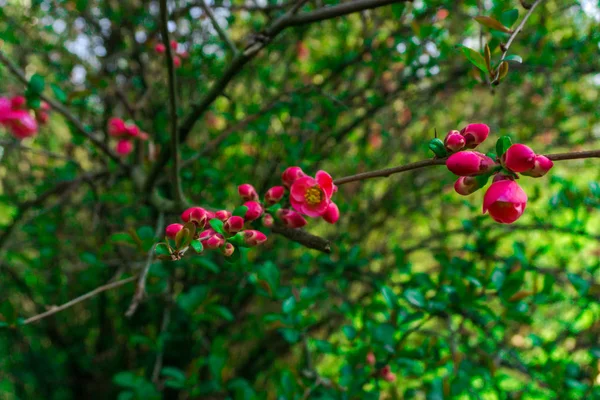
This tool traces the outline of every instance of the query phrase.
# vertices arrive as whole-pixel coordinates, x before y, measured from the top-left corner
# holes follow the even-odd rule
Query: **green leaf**
[[[511,140],[510,136],[504,135],[506,136],[502,136],[497,140],[496,145],[496,153],[498,157],[502,157],[502,156],[512,144],[512,140]]]
[[[567,276],[572,285],[573,285],[579,294],[581,296],[585,296],[589,290],[590,284],[589,282],[580,276],[576,274],[572,273],[568,273]]]
[[[275,215],[278,210],[282,208],[281,204],[277,203],[268,208],[267,209],[266,211],[271,214],[274,215]]]
[[[224,306],[218,305],[214,306],[211,306],[211,310],[218,315],[230,322],[234,320],[235,318],[234,316],[229,309]]]
[[[357,333],[356,329],[352,326],[350,325],[346,325],[342,327],[342,330],[345,335],[349,340],[353,340],[356,337]]]
[[[34,74],[31,78],[28,85],[28,89],[31,94],[33,94],[38,95],[42,93],[45,87],[45,80],[42,76],[38,74]]]
[[[493,272],[490,279],[492,284],[495,289],[499,290],[503,285],[506,278],[506,274],[504,270],[500,268],[496,268]]]
[[[294,296],[291,296],[283,302],[282,309],[283,312],[287,314],[291,312],[295,308],[296,304],[296,300]]]
[[[116,233],[111,235],[110,238],[110,242],[113,243],[122,243],[132,245],[134,245],[130,235],[127,233],[119,232],[121,233]]]
[[[501,23],[505,26],[510,27],[517,21],[519,14],[518,10],[516,9],[512,9],[507,11],[506,11],[501,14],[499,19]]]
[[[433,138],[435,139],[430,140],[428,144],[429,149],[433,152],[436,156],[441,158],[446,157],[447,153],[443,142],[438,138]]]
[[[179,250],[184,248],[188,246],[192,239],[192,235],[190,231],[190,230],[185,227],[184,228],[180,230],[177,234],[175,238],[176,248]]]
[[[485,73],[487,70],[486,63],[484,57],[478,52],[468,47],[461,45],[456,46],[460,49],[465,56],[471,63]]]
[[[155,248],[155,254],[159,256],[169,256],[172,254],[171,253],[167,244],[160,242],[162,243],[158,243]]]
[[[478,16],[474,18],[478,23],[491,29],[507,33],[511,33],[512,31],[497,20],[491,17],[487,16]]]
[[[523,60],[521,56],[517,55],[510,55],[504,58],[505,61],[512,61],[520,63],[523,63]]]
[[[224,234],[223,222],[221,220],[214,218],[216,219],[211,219],[209,222],[209,224],[217,233]]]
[[[299,331],[292,329],[286,328],[282,328],[284,329],[280,329],[280,331],[286,341],[290,343],[295,343],[299,341],[301,335]]]
[[[243,205],[234,209],[234,210],[232,214],[234,216],[246,217],[245,216],[248,210],[248,207]]]
[[[62,102],[60,103],[65,103],[67,100],[67,96],[66,94],[58,85],[54,84],[50,84],[50,86],[54,94],[58,101]]]
[[[415,289],[408,289],[404,292],[404,296],[408,302],[414,306],[422,308],[425,306],[426,302],[425,298],[421,292]]]
[[[387,303],[390,308],[394,308],[397,307],[398,301],[396,294],[395,294],[391,288],[387,286],[383,286],[381,289],[382,294]]]
[[[190,243],[190,245],[195,252],[198,253],[202,253],[203,251],[203,247],[202,243],[198,240],[192,240]]]

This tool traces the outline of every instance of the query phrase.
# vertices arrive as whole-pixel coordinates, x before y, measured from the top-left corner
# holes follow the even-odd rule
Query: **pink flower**
[[[238,186],[238,192],[241,197],[244,201],[258,201],[259,197],[255,189],[252,185],[248,184],[243,184]]]
[[[198,238],[200,241],[204,241],[216,234],[216,233],[217,232],[210,228],[201,232],[198,236]]]
[[[223,226],[224,230],[228,233],[236,233],[242,230],[244,226],[244,220],[242,217],[238,216],[231,216],[230,218],[225,221]]]
[[[268,205],[272,205],[279,202],[282,198],[283,197],[285,192],[285,188],[282,186],[274,186],[267,191],[265,195],[265,201]]]
[[[497,222],[509,224],[515,222],[523,213],[526,207],[527,201],[527,195],[517,183],[511,180],[503,180],[492,183],[484,195],[483,210],[484,215],[488,211],[492,218]]]
[[[326,213],[330,202],[330,199],[335,190],[335,186],[330,175],[324,171],[317,171],[316,178],[306,176],[298,179],[293,183],[290,192],[290,201],[294,209],[303,214],[313,217],[319,217]]]
[[[192,207],[187,209],[181,214],[181,218],[185,223],[190,222],[194,223],[198,229],[203,229],[206,224],[208,220],[208,212],[204,208],[198,207]]]
[[[268,214],[264,214],[262,218],[262,222],[265,227],[272,227],[274,224],[274,219],[272,215]]]
[[[229,257],[234,253],[235,249],[235,247],[230,243],[225,243],[225,245],[220,248],[220,249],[222,253],[225,257]]]
[[[495,165],[494,161],[489,157],[481,153],[472,151],[462,151],[451,155],[447,160],[446,163],[447,168],[456,175],[463,176],[468,176],[481,174],[486,172]]]
[[[132,152],[133,148],[133,146],[132,142],[126,139],[122,139],[121,141],[120,139],[116,146],[116,153],[122,156],[125,156]]]
[[[11,108],[14,110],[24,109],[25,108],[26,100],[24,96],[14,96],[11,100]]]
[[[453,131],[448,132],[447,136],[445,137],[444,144],[447,149],[453,152],[456,152],[464,148],[466,142],[465,138],[461,135],[459,131],[455,130],[451,130]]]
[[[302,170],[300,167],[294,166],[292,167],[288,167],[282,174],[282,180],[285,187],[290,188],[294,182],[298,179],[306,176],[306,175]]]
[[[334,224],[339,219],[340,213],[338,207],[335,203],[331,202],[328,207],[326,211],[322,216],[325,221],[331,224]]]
[[[454,188],[457,193],[464,196],[471,194],[478,190],[480,186],[475,177],[463,176],[460,176],[454,185]]]
[[[157,43],[154,48],[157,53],[161,54],[165,52],[166,50],[166,48],[164,44],[162,43]]]
[[[261,217],[264,211],[262,207],[259,202],[253,201],[248,201],[243,204],[248,208],[244,218],[247,221],[253,221]]]
[[[37,133],[38,129],[37,123],[28,110],[13,110],[8,114],[4,116],[4,123],[10,130],[13,135],[18,139],[23,139],[34,135]]]
[[[232,213],[226,210],[220,210],[216,212],[215,213],[215,218],[220,220],[224,222],[225,221],[232,216]]]
[[[464,136],[466,142],[465,147],[471,149],[476,147],[484,141],[485,141],[489,134],[490,129],[486,124],[478,123],[473,124],[469,124],[459,132]]]
[[[385,380],[389,382],[394,382],[396,379],[396,375],[392,372],[389,366],[390,365],[385,365],[379,372],[380,376]]]
[[[502,157],[502,162],[504,166],[514,172],[518,173],[526,171],[534,168],[536,155],[534,151],[526,145],[520,144],[514,144],[508,148],[508,149]]]
[[[553,161],[545,156],[541,155],[536,155],[534,161],[534,167],[526,171],[523,171],[522,174],[527,176],[534,177],[541,177],[545,175],[553,166]]]
[[[371,351],[367,353],[366,358],[366,362],[370,365],[375,365],[376,363],[376,359],[375,354]]]
[[[178,45],[177,41],[173,39],[173,40],[170,41],[170,45],[171,49],[176,50],[177,50],[178,46]]]
[[[167,237],[173,239],[176,237],[177,233],[183,229],[183,224],[174,223],[169,225],[165,228],[165,233]]]
[[[175,68],[180,68],[182,63],[180,57],[176,56],[174,56],[173,59],[173,64]]]
[[[224,245],[226,241],[225,240],[224,236],[218,233],[216,233],[209,237],[205,240],[203,242],[204,247],[208,249],[216,249]]]
[[[307,223],[306,219],[301,215],[293,210],[287,209],[279,209],[276,214],[281,221],[285,227],[292,228],[300,228],[306,225]]]
[[[255,230],[246,230],[242,232],[243,234],[243,239],[246,245],[251,246],[256,246],[261,244],[265,242],[267,239],[266,234],[265,236],[262,232]]]
[[[111,136],[117,137],[122,136],[126,133],[126,127],[125,123],[122,119],[114,117],[108,120],[108,134]]]
[[[140,130],[138,126],[134,124],[130,124],[126,125],[124,133],[129,136],[134,138],[139,136],[140,134]]]

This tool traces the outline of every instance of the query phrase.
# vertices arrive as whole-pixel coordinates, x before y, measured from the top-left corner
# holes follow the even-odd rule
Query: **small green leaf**
[[[184,248],[188,246],[192,238],[191,233],[188,229],[184,227],[184,228],[180,230],[177,234],[175,238],[176,248],[179,250]]]
[[[584,296],[588,292],[590,285],[590,283],[579,275],[572,273],[568,273],[567,276],[572,285],[573,285],[579,294],[580,296]]]
[[[243,205],[238,207],[233,211],[233,215],[236,216],[245,217],[246,214],[248,210],[248,207]]]
[[[484,72],[488,71],[484,57],[478,52],[468,47],[462,45],[458,45],[458,47],[469,61],[475,66],[482,71]]]
[[[431,140],[430,140],[428,144],[429,149],[438,157],[442,158],[447,156],[447,152],[445,148],[444,144],[439,138],[435,138]]]
[[[31,78],[28,85],[28,89],[31,94],[38,95],[42,93],[45,87],[45,80],[42,76],[38,74],[34,74]]]
[[[487,16],[478,16],[474,18],[478,23],[491,29],[507,33],[511,33],[512,31],[497,20],[491,17]]]
[[[507,11],[506,11],[501,14],[499,19],[500,21],[504,26],[511,27],[516,21],[518,19],[519,13],[517,9],[512,9]]]
[[[408,289],[404,292],[404,296],[408,302],[414,306],[422,308],[425,306],[425,299],[422,293],[419,291],[415,289]]]
[[[394,308],[397,307],[398,301],[396,294],[395,294],[391,288],[387,286],[383,286],[381,289],[382,294],[387,303],[390,308]]]
[[[170,256],[171,253],[167,244],[160,242],[162,243],[158,243],[155,248],[155,254],[159,256]]]
[[[267,209],[266,211],[271,214],[274,215],[278,210],[282,208],[281,204],[277,203],[268,208]]]
[[[523,60],[521,56],[517,55],[510,55],[504,58],[505,61],[512,61],[520,63],[523,63]]]
[[[346,325],[342,327],[342,330],[345,335],[349,340],[353,340],[356,336],[357,333],[355,328],[353,326],[349,325]]]
[[[198,253],[202,253],[203,251],[203,247],[202,243],[198,240],[192,240],[190,243],[190,245],[195,252]]]
[[[282,309],[283,312],[287,314],[288,313],[290,313],[294,309],[296,305],[296,301],[294,296],[291,296],[283,302]]]
[[[41,104],[41,100],[37,97],[30,97],[28,98],[27,99],[27,106],[32,109],[36,110],[40,108]]]
[[[512,144],[512,141],[510,137],[506,135],[501,137],[497,140],[496,147],[496,152],[498,156],[499,157],[503,157],[502,156],[508,149]]]
[[[217,233],[224,234],[223,222],[221,220],[214,218],[216,219],[211,219],[209,222],[209,224]]]
[[[234,320],[235,318],[234,316],[229,309],[224,306],[218,305],[216,306],[211,307],[214,312],[222,317],[226,320],[230,322]]]
[[[65,103],[67,100],[67,96],[66,94],[58,85],[54,84],[50,84],[50,86],[55,96],[61,103]]]

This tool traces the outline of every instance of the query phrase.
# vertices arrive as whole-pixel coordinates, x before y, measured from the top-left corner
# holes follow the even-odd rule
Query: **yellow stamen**
[[[312,187],[307,189],[305,194],[305,198],[306,202],[310,205],[315,205],[321,203],[324,194],[322,190],[319,186],[314,186]]]

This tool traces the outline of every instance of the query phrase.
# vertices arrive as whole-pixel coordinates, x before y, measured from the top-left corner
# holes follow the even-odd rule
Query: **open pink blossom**
[[[274,186],[267,191],[265,195],[265,201],[268,205],[272,205],[280,201],[284,195],[286,189],[282,186]]]
[[[331,202],[325,212],[322,216],[325,221],[331,224],[332,224],[336,223],[340,216],[339,208],[338,207],[335,203]]]
[[[243,200],[246,201],[258,201],[259,197],[254,187],[250,184],[243,184],[238,186],[238,193]]]
[[[477,178],[468,176],[460,176],[454,185],[454,188],[457,193],[464,196],[474,193],[476,191],[481,187],[478,182]]]
[[[263,243],[267,240],[267,236],[262,233],[262,232],[255,230],[246,230],[242,232],[243,234],[243,239],[246,245],[251,247],[259,245]]]
[[[204,208],[200,207],[190,207],[184,211],[181,215],[181,219],[185,222],[193,222],[198,229],[203,229],[209,219],[209,213]]]
[[[502,157],[502,162],[504,166],[514,172],[518,173],[526,171],[534,168],[536,155],[534,151],[526,145],[520,144],[512,144],[506,151]]]
[[[244,219],[247,221],[253,221],[261,217],[264,211],[260,203],[259,203],[255,201],[249,201],[244,203],[244,204],[248,209],[245,215]]]
[[[459,131],[455,130],[451,130],[446,136],[444,140],[444,144],[447,149],[453,152],[457,152],[465,147],[466,142],[465,138],[461,135]]]
[[[526,171],[523,171],[522,174],[527,176],[534,177],[541,177],[545,175],[553,166],[553,161],[545,156],[541,155],[536,155],[534,161],[534,167]]]
[[[133,145],[131,141],[126,139],[121,139],[117,144],[115,149],[116,149],[117,154],[122,155],[120,156],[125,156],[132,152],[133,150]]]
[[[306,219],[301,215],[295,211],[288,209],[279,209],[276,214],[281,221],[284,226],[290,228],[300,228],[306,225],[307,223]]]
[[[523,213],[526,207],[527,201],[527,195],[519,185],[514,180],[501,180],[494,183],[489,187],[484,196],[483,207],[483,213],[489,212],[490,216],[497,222],[509,224],[515,222]]]
[[[459,132],[464,136],[466,142],[465,147],[471,149],[476,147],[480,144],[487,139],[490,129],[486,124],[478,123],[473,124],[469,124]]]
[[[446,161],[446,165],[449,170],[455,174],[461,176],[471,176],[484,173],[490,170],[495,164],[491,158],[481,153],[473,151],[461,151],[451,155]]]
[[[326,213],[332,196],[336,188],[330,175],[326,172],[321,170],[317,172],[315,178],[306,176],[298,179],[294,182],[290,190],[290,201],[294,210],[311,217],[319,217]]]
[[[181,224],[175,223],[167,226],[165,230],[165,235],[169,238],[173,239],[176,237],[177,233],[183,229],[183,225]]]
[[[125,122],[122,119],[114,117],[109,119],[108,124],[108,133],[110,136],[119,137],[125,135],[127,131]]]
[[[282,181],[285,187],[290,188],[294,182],[298,179],[306,176],[306,175],[299,166],[292,166],[292,167],[288,167],[282,174]]]

